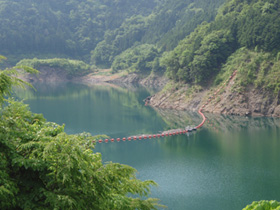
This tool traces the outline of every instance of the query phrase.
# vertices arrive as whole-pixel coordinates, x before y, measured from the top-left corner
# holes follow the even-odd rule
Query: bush
[[[140,72],[144,72],[159,71],[160,69],[159,61],[158,56],[159,58],[159,53],[157,49],[154,45],[144,44],[145,45],[140,45],[133,48],[131,48],[125,51],[116,57],[112,65],[112,69],[114,73],[115,72],[121,70],[127,70],[131,72],[139,71]]]
[[[29,66],[36,69],[40,69],[41,67],[46,66],[53,68],[61,69],[67,72],[68,76],[71,77],[82,76],[90,72],[91,67],[87,64],[82,61],[66,59],[57,58],[51,59],[39,59],[35,58],[33,59],[24,59],[17,63],[17,66]]]
[[[240,48],[228,58],[227,62],[223,65],[221,71],[217,76],[214,83],[217,86],[220,82],[225,81],[236,69],[238,72],[235,86],[247,88],[250,85],[254,85],[255,87],[260,88],[271,91],[277,94],[280,90],[280,61],[278,61],[274,54],[266,52],[258,52],[246,49],[247,48]]]
[[[280,210],[280,202],[278,202],[274,200],[270,201],[263,200],[261,201],[255,201],[251,204],[246,206],[246,207],[242,209],[244,210]]]

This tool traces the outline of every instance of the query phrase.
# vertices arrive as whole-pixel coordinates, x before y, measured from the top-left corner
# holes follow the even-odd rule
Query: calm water
[[[160,199],[162,204],[167,205],[170,210],[200,210],[204,209],[215,210],[234,210],[241,209],[253,201],[263,199],[280,201],[280,119],[231,117],[216,115],[208,115],[208,122],[204,127],[195,133],[158,139],[116,143],[96,144],[96,152],[101,152],[104,161],[118,162],[132,166],[138,170],[138,178],[143,180],[151,179],[157,182],[159,186],[152,189],[152,196]],[[142,88],[131,88],[125,89],[106,86],[99,86],[89,87],[81,85],[67,84],[56,86],[36,85],[37,92],[28,91],[18,92],[20,96],[26,98],[25,102],[29,104],[33,112],[42,113],[49,120],[61,124],[66,123],[66,132],[70,134],[86,131],[94,135],[101,134],[106,134],[112,137],[124,137],[132,135],[156,133],[159,131],[191,125],[195,125],[200,122],[200,118],[196,113],[156,110],[144,106],[142,100],[152,93]]]

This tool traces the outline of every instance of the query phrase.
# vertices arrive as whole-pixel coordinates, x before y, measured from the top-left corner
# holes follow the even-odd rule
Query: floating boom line
[[[169,130],[161,132],[162,133],[143,135],[138,135],[127,137],[120,138],[102,139],[97,140],[98,143],[101,143],[106,142],[104,143],[113,142],[128,141],[132,141],[146,139],[158,138],[176,135],[180,135],[188,133],[195,131],[203,126],[206,120],[206,118],[204,114],[203,113],[203,109],[215,98],[222,88],[226,86],[234,77],[236,75],[237,71],[234,71],[232,75],[228,78],[228,80],[224,82],[222,86],[217,90],[214,92],[213,96],[210,96],[206,103],[201,106],[198,110],[199,115],[202,117],[202,120],[200,124],[191,128],[187,127],[183,129],[182,128]],[[146,100],[144,105],[148,105],[148,100]],[[94,144],[97,141],[93,141]]]

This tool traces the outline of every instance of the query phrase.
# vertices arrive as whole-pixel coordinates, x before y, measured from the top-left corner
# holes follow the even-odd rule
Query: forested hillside
[[[278,0],[200,0],[196,1],[188,0],[144,0],[138,1],[116,0],[112,1],[106,0],[71,0],[39,2],[34,0],[12,1],[0,0],[0,17],[1,35],[0,44],[1,54],[13,57],[16,62],[22,58],[50,58],[59,57],[83,60],[87,63],[102,68],[111,68],[113,72],[123,71],[134,72],[144,75],[163,73],[172,80],[176,82],[201,85],[210,83],[216,85],[222,81],[223,73],[237,65],[227,61],[249,56],[249,60],[241,60],[241,66],[250,66],[246,68],[242,68],[239,80],[239,84],[244,87],[251,85],[277,93],[280,88],[280,80],[278,71],[280,43],[280,19],[279,12],[280,8]],[[274,78],[269,80],[265,78]]]
[[[217,74],[220,70],[222,65],[233,52],[242,47],[259,52],[270,52],[272,57],[277,55],[280,49],[280,18],[279,14],[280,8],[280,3],[276,0],[254,0],[250,1],[230,0],[220,10],[214,21],[210,23],[205,23],[201,25],[192,33],[180,42],[180,44],[170,53],[165,58],[164,64],[170,77],[175,80],[190,82],[202,82]]]
[[[218,8],[225,0],[201,0],[193,2],[192,0],[178,0],[174,1],[168,0],[143,0],[139,1],[133,0],[66,0],[56,1],[52,0],[48,1],[24,0],[20,1],[12,0],[0,0],[0,44],[1,54],[11,57],[22,58],[31,58],[35,57],[44,58],[62,57],[76,59],[81,59],[101,67],[110,67],[116,56],[120,54],[127,49],[144,44],[153,44],[157,48],[163,50],[171,50],[177,45],[179,40],[183,38],[195,29],[197,25],[204,21],[210,21],[214,19]]]
[[[177,46],[178,42],[195,29],[202,21],[212,21],[216,15],[217,10],[224,0],[216,0],[212,1],[208,0],[197,0],[199,1],[187,0],[184,1],[180,0],[167,0],[161,2],[153,11],[149,16],[134,16],[128,19],[118,28],[114,30],[108,30],[106,33],[103,41],[99,43],[92,53],[91,62],[97,65],[105,65],[106,67],[110,67],[114,60],[115,56],[119,55],[119,60],[128,53],[132,51],[140,45],[143,44],[151,44],[160,51],[170,50]],[[124,60],[122,63],[130,62],[134,64],[136,62]],[[125,52],[126,48],[130,51]],[[113,64],[113,68],[117,68]],[[124,54],[120,55],[123,52]]]
[[[245,69],[240,84],[245,86],[253,83],[257,86],[277,92],[280,88],[279,75],[277,68],[279,60],[280,40],[280,19],[279,12],[280,8],[278,0],[200,0],[196,1],[188,0],[144,0],[138,1],[116,0],[112,1],[106,0],[71,0],[38,2],[34,0],[12,1],[0,0],[0,21],[1,31],[0,48],[2,54],[20,59],[29,57],[48,58],[60,57],[83,60],[89,64],[102,68],[111,68],[113,72],[121,71],[136,72],[147,75],[151,73],[165,73],[172,81],[193,84],[208,84],[208,81],[214,81],[218,84],[222,76],[218,73],[225,71],[224,65],[228,59],[247,51],[237,49],[247,49],[252,60],[256,60],[250,67]],[[266,78],[275,78],[272,80],[258,79],[259,82],[251,82],[257,78]],[[242,61],[246,66],[248,61]]]
[[[206,111],[227,114],[280,116],[280,38],[280,2],[276,0],[229,0],[219,9],[214,21],[208,23],[204,22],[197,27],[192,33],[181,40],[174,50],[164,53],[160,60],[159,65],[174,84],[165,87],[167,88],[154,99],[153,105],[160,105],[170,108],[181,106],[182,109],[196,104],[195,109],[203,100],[207,100],[208,95],[231,75],[234,71],[238,71],[234,81],[213,104],[207,106]],[[167,97],[169,93],[173,97]],[[171,105],[176,103],[180,105]]]
[[[143,0],[139,1],[133,0],[52,0],[45,1],[29,0],[16,1],[18,0],[0,0],[0,45],[1,53],[6,55],[15,54],[61,54],[65,56],[78,57],[85,57],[89,56],[90,51],[94,49],[98,42],[103,41],[106,30],[114,30],[122,25],[123,21],[132,16],[140,15],[145,16],[149,15],[160,0]]]
[[[188,0],[148,0],[137,1],[117,0],[112,1],[104,0],[79,0],[48,1],[40,2],[33,0],[14,1],[0,0],[0,44],[1,54],[17,56],[21,58],[30,57],[62,57],[80,59],[100,67],[111,68],[115,71],[123,70],[149,72],[166,71],[168,76],[173,80],[191,83],[199,83],[219,73],[222,64],[226,62],[227,58],[241,46],[251,50],[268,52],[275,56],[279,50],[280,42],[279,36],[280,34],[279,1],[275,0],[228,0],[225,4],[225,0],[200,0],[196,1]]]

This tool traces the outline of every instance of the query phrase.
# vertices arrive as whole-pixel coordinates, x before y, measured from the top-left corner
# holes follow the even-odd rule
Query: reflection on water
[[[280,119],[270,118],[252,118],[206,114],[207,120],[205,125],[199,130],[190,134],[147,140],[102,144],[97,144],[95,151],[101,152],[104,161],[112,161],[130,165],[138,170],[140,179],[152,179],[158,183],[160,187],[152,189],[152,196],[160,198],[162,202],[171,209],[181,210],[222,209],[232,210],[241,209],[253,201],[262,199],[273,200],[280,200],[280,181],[279,177],[280,171]],[[200,116],[194,112],[162,110],[145,107],[142,100],[152,93],[142,88],[136,89],[115,88],[108,86],[97,86],[89,87],[81,85],[66,84],[56,87],[37,87],[38,92],[22,92],[34,112],[43,113],[48,120],[66,124],[66,133],[77,133],[85,131],[95,134],[107,134],[113,137],[129,136],[145,133],[154,133],[167,129],[172,129],[189,125],[197,125],[201,120]]]
[[[251,117],[230,116],[213,114],[208,113],[204,113],[207,119],[205,125],[203,126],[213,130],[226,132],[230,132],[238,130],[240,131],[244,129],[248,130],[263,129],[270,128],[268,127],[275,126],[280,127],[279,120],[278,118]],[[184,111],[174,110],[163,109],[155,108],[155,109],[170,128],[171,129],[176,128],[183,127],[187,125],[196,125],[198,124],[203,120],[197,112]]]
[[[18,96],[25,98],[27,103],[29,103],[32,110],[37,113],[43,113],[48,120],[56,122],[60,124],[66,123],[66,132],[71,133],[79,133],[84,131],[92,133],[93,135],[102,134],[106,134],[112,137],[119,137],[138,134],[156,132],[163,129],[165,123],[152,108],[144,106],[143,101],[150,93],[146,89],[142,88],[137,89],[133,88],[127,89],[108,86],[94,86],[90,87],[82,85],[66,83],[54,86],[50,86],[47,84],[35,85],[36,91],[31,90],[25,91],[16,91]]]

